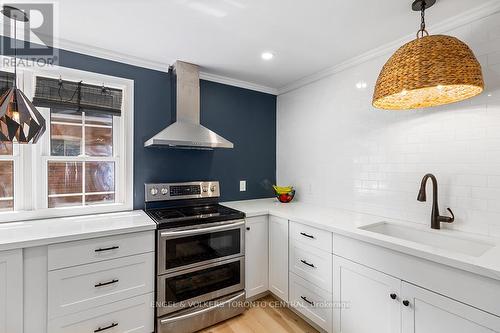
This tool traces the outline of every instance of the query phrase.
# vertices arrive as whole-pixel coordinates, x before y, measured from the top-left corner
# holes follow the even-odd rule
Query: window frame
[[[134,106],[133,102],[134,88],[134,80],[56,66],[48,68],[37,68],[36,64],[25,61],[25,68],[18,66],[18,85],[31,101],[35,90],[36,76],[42,76],[77,81],[82,80],[86,83],[106,86],[123,90],[122,112],[120,117],[113,117],[113,157],[88,157],[50,156],[50,108],[38,108],[45,118],[47,127],[46,131],[37,144],[22,145],[14,143],[14,155],[0,155],[0,159],[14,159],[14,211],[0,211],[0,223],[5,222],[95,214],[124,211],[133,210],[133,132]],[[111,159],[115,162],[115,202],[90,205],[48,208],[48,161],[58,160],[67,161],[79,158],[83,161]],[[13,69],[3,66],[0,70],[13,72]],[[0,56],[1,63],[5,65],[4,57]]]

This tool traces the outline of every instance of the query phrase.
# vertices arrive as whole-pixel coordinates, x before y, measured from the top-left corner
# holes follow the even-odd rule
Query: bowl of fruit
[[[291,202],[294,197],[295,193],[295,189],[291,186],[287,186],[285,187],[273,185],[274,190],[277,198],[280,202],[285,203]]]

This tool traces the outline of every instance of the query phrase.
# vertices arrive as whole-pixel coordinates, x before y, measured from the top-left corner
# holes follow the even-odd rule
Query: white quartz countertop
[[[149,230],[154,230],[156,226],[155,222],[142,210],[135,211],[68,217],[38,220],[33,220],[22,222],[12,222],[0,224],[0,251],[18,248],[23,248],[76,240]]]
[[[404,253],[495,279],[500,280],[500,239],[447,229],[436,230],[430,229],[430,220],[428,225],[413,223],[339,209],[328,208],[306,203],[296,202],[285,204],[280,203],[275,199],[259,199],[254,200],[227,202],[223,204],[229,207],[245,212],[248,217],[268,214],[309,225],[315,227]],[[379,222],[387,222],[405,225],[417,229],[448,236],[473,240],[493,244],[493,248],[478,257],[471,256],[448,250],[364,230],[359,228],[360,227]]]

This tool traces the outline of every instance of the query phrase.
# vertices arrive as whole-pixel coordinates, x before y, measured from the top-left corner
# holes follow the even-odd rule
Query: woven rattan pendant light
[[[415,0],[412,6],[413,10],[421,12],[421,26],[416,39],[404,45],[395,52],[384,66],[377,80],[372,103],[374,107],[381,109],[396,110],[404,110],[429,107],[452,103],[467,99],[479,94],[484,90],[484,85],[481,67],[473,53],[467,45],[456,38],[444,35],[429,35],[425,29],[425,10],[434,4],[436,0]]]

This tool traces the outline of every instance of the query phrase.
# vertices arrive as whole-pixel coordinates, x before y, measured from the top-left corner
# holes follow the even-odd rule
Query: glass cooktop
[[[160,229],[169,228],[174,228],[192,225],[213,223],[231,220],[243,219],[246,215],[244,213],[219,204],[207,204],[203,205],[197,205],[180,207],[160,208],[145,210],[155,221]]]

